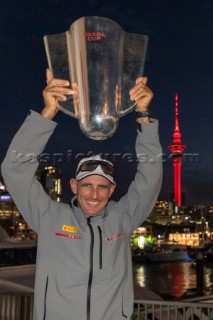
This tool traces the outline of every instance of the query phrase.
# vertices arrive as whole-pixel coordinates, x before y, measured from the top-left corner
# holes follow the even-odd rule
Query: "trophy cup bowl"
[[[145,61],[148,38],[146,35],[142,35],[126,32],[115,22],[107,18],[93,16],[91,17],[83,17],[75,21],[71,26],[69,30],[64,33],[44,36],[45,48],[49,67],[53,73],[53,77],[68,80],[71,84],[71,88],[77,90],[77,96],[73,95],[67,96],[67,101],[58,101],[60,110],[73,117],[78,119],[80,128],[85,135],[90,138],[96,140],[102,140],[110,138],[115,132],[118,126],[119,118],[132,111],[135,105],[129,98],[129,90],[134,86],[136,77],[143,75],[143,70]]]

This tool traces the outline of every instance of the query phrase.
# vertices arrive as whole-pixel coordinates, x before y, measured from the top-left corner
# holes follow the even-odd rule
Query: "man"
[[[162,165],[156,158],[161,152],[158,135],[158,120],[150,119],[147,110],[153,95],[150,89],[146,85],[147,78],[138,78],[134,87],[130,91],[130,99],[137,101],[137,116],[138,134],[136,142],[136,153],[145,155],[146,161],[139,161],[135,178],[131,184],[126,195],[117,202],[109,200],[115,188],[116,184],[114,180],[112,163],[97,156],[88,159],[84,159],[79,163],[75,177],[70,182],[71,188],[75,196],[72,200],[70,205],[56,202],[50,199],[34,176],[38,165],[37,157],[43,150],[56,125],[52,120],[58,111],[58,100],[65,100],[67,94],[78,94],[74,91],[66,87],[70,84],[66,81],[52,78],[51,70],[47,70],[47,85],[43,92],[44,100],[44,107],[41,114],[32,111],[23,124],[14,138],[10,146],[6,157],[2,165],[2,172],[5,182],[12,197],[23,216],[29,224],[38,234],[38,244],[35,289],[34,320],[113,320],[130,319],[133,308],[133,289],[130,238],[133,231],[143,222],[154,206],[161,186],[162,172]],[[19,155],[18,159],[12,161],[12,153],[14,149]]]

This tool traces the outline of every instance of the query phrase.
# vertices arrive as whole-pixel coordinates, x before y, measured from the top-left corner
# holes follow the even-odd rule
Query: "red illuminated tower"
[[[174,199],[177,205],[177,206],[181,206],[181,176],[182,158],[182,154],[186,147],[187,146],[183,144],[181,140],[181,134],[179,126],[178,109],[178,94],[176,94],[175,99],[175,127],[173,135],[173,144],[169,145],[168,147],[170,150],[172,154],[174,173]]]

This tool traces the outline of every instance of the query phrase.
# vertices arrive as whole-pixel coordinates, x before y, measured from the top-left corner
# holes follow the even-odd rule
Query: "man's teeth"
[[[95,201],[89,201],[87,202],[91,205],[95,205],[99,202]]]

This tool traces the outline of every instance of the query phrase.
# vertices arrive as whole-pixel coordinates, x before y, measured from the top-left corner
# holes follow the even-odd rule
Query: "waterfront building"
[[[10,236],[13,236],[16,232],[18,228],[20,218],[20,214],[13,200],[3,184],[1,182],[0,201],[0,224],[7,232]]]
[[[3,183],[0,182],[0,226],[7,232],[10,237],[18,239],[22,239],[35,238],[36,236],[35,232],[29,227],[23,218],[16,206],[12,198]]]
[[[156,204],[149,216],[148,219],[149,222],[155,224],[155,223],[159,224],[166,225],[171,223],[171,218],[173,214],[174,208],[174,206],[172,202],[170,201],[162,200],[158,200],[156,203]]]
[[[30,239],[38,237],[36,234],[25,221],[16,206],[11,196],[2,182],[0,182],[0,224],[3,229],[8,233],[10,237],[18,239]],[[62,189],[61,174],[55,167],[51,166],[47,166],[41,170],[39,169],[36,173],[36,178],[40,181],[43,186],[45,190],[50,196],[54,200],[61,201]]]
[[[165,225],[178,224],[186,222],[187,218],[188,220],[190,215],[188,207],[184,206],[177,207],[173,201],[159,200],[156,203],[156,204],[148,218],[149,222],[151,223]]]
[[[51,198],[56,201],[61,202],[62,192],[62,186],[61,173],[56,167],[52,166],[47,166],[45,167],[39,171],[38,171],[36,175],[38,180],[40,180],[41,184],[42,184],[44,189]]]
[[[149,216],[142,226],[135,231],[133,237],[134,245],[140,246],[139,241],[137,245],[136,239],[141,240],[144,244],[149,242],[148,239],[155,239],[156,242],[164,241],[194,247],[202,246],[212,241],[213,241],[213,220],[212,218],[213,206],[206,207],[201,205],[189,206],[185,206],[177,207],[172,201],[158,200],[154,208]]]

